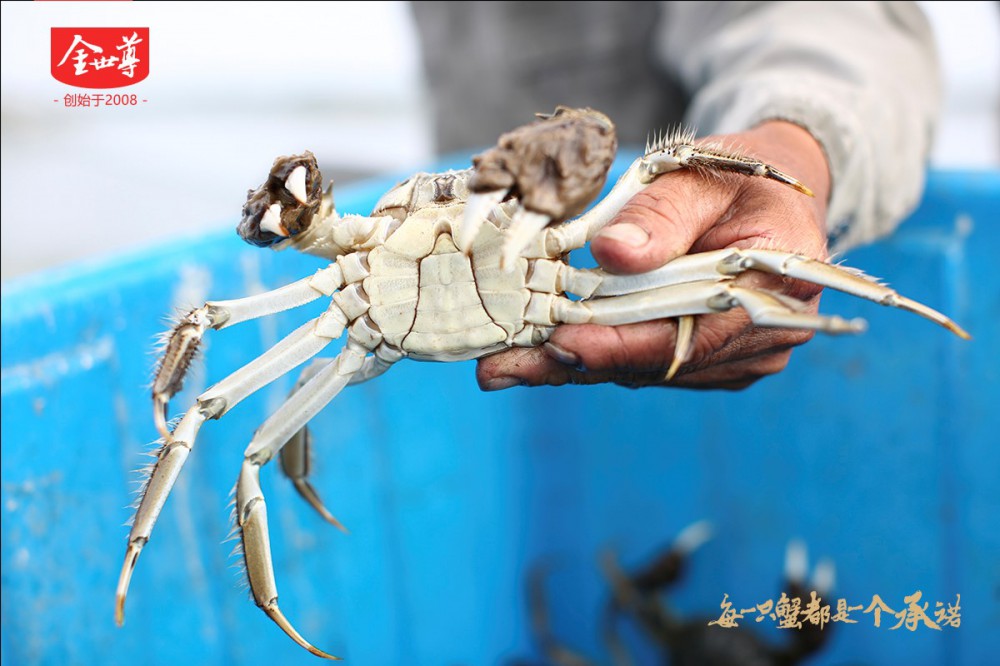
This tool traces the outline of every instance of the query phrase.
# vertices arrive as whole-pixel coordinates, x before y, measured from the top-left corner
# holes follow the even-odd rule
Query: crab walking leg
[[[738,306],[744,307],[754,323],[760,326],[813,329],[829,333],[858,333],[866,329],[863,320],[847,321],[840,317],[819,315],[798,311],[798,302],[776,293],[739,287],[729,281],[703,280],[689,283],[668,286],[628,295],[603,298],[589,301],[575,301],[551,294],[531,294],[525,318],[530,323],[547,325],[589,323],[605,325],[618,325],[688,315],[724,312]]]
[[[386,372],[392,365],[404,357],[403,353],[383,343],[378,346],[372,356],[365,357],[363,365],[359,371],[351,378],[349,385],[359,384],[370,380],[380,376]]]
[[[169,337],[153,383],[154,422],[161,436],[166,439],[170,437],[167,425],[169,401],[182,387],[187,370],[199,347],[202,339],[208,329],[220,329],[252,319],[270,315],[306,304],[324,295],[331,295],[344,284],[341,267],[334,263],[311,276],[275,290],[244,298],[225,301],[211,301],[187,314],[175,327]]]
[[[266,352],[206,391],[198,399],[199,408],[204,409],[210,418],[219,418],[248,396],[314,356],[342,334],[348,319],[337,302],[332,302],[324,314],[298,328]]]
[[[693,342],[695,326],[695,317],[691,315],[678,316],[678,329],[676,334],[674,355],[670,366],[665,376],[666,381],[672,380],[680,368],[683,363],[689,359],[693,348]]]
[[[237,514],[249,582],[256,604],[298,644],[315,655],[331,659],[336,658],[314,647],[301,636],[279,610],[277,601],[278,595],[273,569],[267,522],[266,505],[259,481],[260,468],[270,460],[292,436],[310,420],[349,383],[352,377],[362,367],[366,349],[350,341],[338,357],[329,363],[285,402],[259,429],[247,449],[237,485]]]
[[[322,350],[331,340],[342,335],[346,318],[337,303],[332,303],[324,315],[303,325],[259,357],[209,389],[198,398],[195,406],[186,413],[176,429],[165,438],[138,507],[128,539],[127,551],[116,594],[116,620],[120,626],[124,620],[123,609],[132,572],[143,547],[148,541],[156,521],[177,478],[194,444],[198,431],[206,420],[219,418],[244,398],[281,376]]]
[[[280,462],[282,471],[292,482],[299,495],[325,520],[344,532],[349,532],[346,528],[325,506],[308,478],[310,473],[311,463],[312,436],[308,426],[302,426],[289,440],[280,451]],[[303,370],[289,395],[289,399],[304,385],[333,360],[329,358],[314,358]],[[370,365],[369,361],[375,357],[365,357],[365,366]]]
[[[620,178],[606,197],[597,203],[586,213],[564,224],[548,228],[543,234],[539,234],[540,248],[529,245],[525,252],[526,256],[557,257],[574,250],[583,248],[603,227],[607,225],[634,196],[645,189],[653,180],[644,182],[641,176],[641,158],[636,160]]]
[[[684,168],[698,169],[713,172],[729,171],[749,176],[766,178],[786,185],[812,198],[815,194],[800,181],[768,164],[717,144],[708,144],[697,146],[691,143],[694,138],[692,134],[678,133],[668,138],[642,158],[645,167],[650,175],[654,176]]]
[[[308,481],[311,465],[312,434],[307,424],[294,434],[281,450],[280,457],[281,469],[292,482],[300,496],[319,513],[322,518],[344,532],[349,530],[326,508],[314,486]],[[377,355],[364,357],[363,365],[351,378],[349,385],[358,384],[381,375],[392,365],[392,361],[388,361]],[[290,394],[293,395],[332,360],[328,358],[314,358],[301,373]]]
[[[132,574],[141,551],[149,539],[153,528],[168,496],[194,444],[197,434],[207,417],[199,408],[194,407],[184,416],[175,429],[171,438],[165,441],[157,453],[157,460],[142,493],[142,498],[133,520],[124,561],[117,586],[115,616],[116,622],[120,627],[124,622],[124,606]]]
[[[527,256],[545,256],[554,257],[583,247],[637,194],[647,187],[661,175],[684,168],[693,168],[708,171],[732,171],[748,176],[771,179],[789,186],[809,196],[813,196],[811,190],[796,179],[763,162],[712,147],[699,147],[680,142],[693,137],[681,137],[669,138],[663,148],[647,150],[647,154],[635,160],[614,186],[608,195],[587,212],[565,224],[548,229],[541,239],[541,247],[528,246]]]
[[[965,339],[971,336],[948,317],[927,306],[900,295],[895,291],[858,271],[844,268],[799,254],[772,250],[731,248],[680,257],[656,270],[636,275],[616,275],[595,271],[601,278],[600,284],[593,292],[593,296],[610,296],[634,293],[675,284],[735,275],[751,269],[797,279],[830,288],[884,305],[909,311],[936,323]]]
[[[281,468],[284,473],[292,482],[299,495],[325,520],[333,525],[344,533],[348,532],[347,528],[326,508],[313,485],[309,481],[311,466],[312,435],[308,427],[304,427],[294,434],[281,450],[280,455]]]
[[[325,507],[313,485],[308,480],[311,464],[312,434],[307,424],[294,434],[281,450],[280,456],[281,468],[293,483],[300,496],[316,510],[322,518],[344,532],[348,532],[347,528]],[[362,366],[351,378],[348,385],[360,384],[383,374],[395,363],[403,357],[402,353],[383,344],[376,349],[375,354],[365,357]],[[314,358],[302,372],[290,394],[294,394],[330,362],[330,358]]]

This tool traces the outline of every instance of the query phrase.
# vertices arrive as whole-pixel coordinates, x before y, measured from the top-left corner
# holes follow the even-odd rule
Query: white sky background
[[[105,255],[234,224],[247,189],[260,183],[275,156],[308,149],[316,153],[326,176],[351,177],[412,170],[427,164],[433,155],[429,118],[423,99],[418,43],[406,3],[96,3],[2,3],[2,87],[0,104],[2,168],[0,271],[5,278],[83,258]],[[994,2],[922,2],[936,28],[947,82],[945,114],[932,162],[944,168],[1000,168],[1000,10]],[[113,92],[135,92],[150,102],[137,108],[66,108],[52,101],[70,92],[88,92],[56,82],[49,74],[49,29],[60,26],[148,26],[151,31],[151,75],[143,83]]]

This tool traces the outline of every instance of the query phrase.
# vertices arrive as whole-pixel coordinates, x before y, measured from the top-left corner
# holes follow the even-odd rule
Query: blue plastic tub
[[[836,623],[816,664],[992,664],[1000,657],[1000,360],[998,338],[1000,315],[1000,173],[932,173],[924,204],[893,238],[850,254],[848,263],[889,279],[897,289],[953,316],[975,336],[967,343],[912,315],[827,292],[822,310],[870,320],[869,333],[849,338],[818,338],[796,351],[787,371],[740,393],[594,387],[513,390],[487,395],[476,388],[473,364],[400,363],[382,378],[347,390],[316,419],[316,486],[351,533],[345,536],[320,520],[271,464],[264,474],[282,608],[308,639],[355,664],[489,665],[536,654],[524,596],[526,573],[540,561],[552,565],[547,584],[555,633],[576,648],[606,663],[599,620],[607,589],[597,564],[600,553],[613,549],[627,567],[642,563],[692,521],[709,518],[717,530],[669,598],[685,616],[717,618],[725,595],[742,609],[779,596],[785,544],[796,536],[837,566],[835,597],[868,607],[876,594],[898,612],[917,589],[930,608],[961,598],[961,626],[910,631],[856,610],[857,624]],[[315,664],[250,602],[228,552],[228,496],[253,429],[288,393],[291,376],[277,382],[205,428],[135,572],[122,630],[113,625],[113,592],[124,552],[135,473],[155,436],[148,392],[154,338],[173,309],[277,286],[310,273],[320,264],[314,258],[254,250],[229,232],[5,284],[2,309],[2,664]],[[174,405],[179,412],[206,386],[261,352],[310,315],[299,310],[211,334],[205,361]],[[346,188],[337,195],[341,211],[367,212],[388,181]],[[777,642],[790,637],[751,619],[743,621]]]

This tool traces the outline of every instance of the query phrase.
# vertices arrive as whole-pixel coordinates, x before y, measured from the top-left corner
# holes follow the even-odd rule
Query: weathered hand
[[[766,179],[735,176],[716,177],[685,170],[662,176],[623,208],[617,217],[591,241],[591,251],[603,269],[616,273],[639,273],[651,270],[681,255],[731,247],[781,249],[821,259],[827,258],[826,206],[830,185],[829,171],[822,149],[807,131],[791,123],[772,120],[744,133],[709,138],[735,146],[797,178],[815,191],[815,199]],[[628,386],[665,385],[698,388],[741,389],[786,367],[793,347],[812,339],[812,331],[764,328],[753,325],[744,311],[738,308],[724,314],[698,316],[692,353],[671,382],[664,379],[673,357],[677,320],[663,320],[613,327],[593,325],[565,325],[558,328],[544,347],[512,350],[480,360],[477,380],[486,391],[518,385],[613,382]],[[821,287],[796,280],[750,272],[737,279],[779,291],[804,301],[808,311],[817,311]]]

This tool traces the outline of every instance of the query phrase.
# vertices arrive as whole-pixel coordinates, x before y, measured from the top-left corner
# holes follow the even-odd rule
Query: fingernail
[[[488,391],[497,391],[506,389],[524,384],[521,379],[514,377],[497,377],[485,381],[483,385],[483,390]]]
[[[623,222],[606,227],[599,232],[596,236],[616,241],[635,248],[641,247],[647,243],[650,237],[645,229],[632,223]]]
[[[543,346],[550,357],[562,364],[575,367],[579,366],[581,362],[580,357],[576,354],[557,345],[551,342],[546,342]]]

